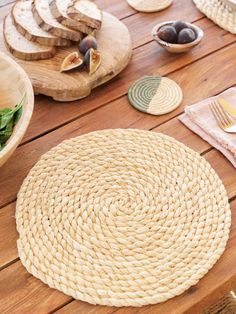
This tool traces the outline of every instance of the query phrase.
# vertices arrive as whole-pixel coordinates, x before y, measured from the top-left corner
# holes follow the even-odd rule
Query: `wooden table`
[[[34,114],[29,128],[21,144],[12,157],[0,170],[0,313],[22,313],[26,314],[41,313],[77,313],[81,314],[88,313],[104,314],[163,313],[173,314],[184,313],[200,313],[203,308],[215,301],[223,294],[231,289],[233,283],[236,279],[236,169],[216,150],[180,123],[177,118],[183,111],[183,107],[218,93],[236,84],[235,70],[236,66],[236,37],[219,28],[197,11],[191,0],[176,0],[171,7],[162,12],[150,14],[137,13],[127,5],[125,0],[97,0],[100,6],[120,18],[129,28],[133,42],[133,58],[127,69],[111,82],[95,90],[91,96],[86,99],[70,103],[58,103],[45,96],[37,96]],[[196,286],[192,287],[182,295],[159,305],[136,308],[115,308],[90,305],[86,303],[74,300],[70,297],[50,288],[29,274],[21,264],[18,257],[16,245],[17,235],[14,216],[16,196],[22,181],[41,155],[63,140],[95,130],[110,128],[127,128],[129,127],[162,132],[174,137],[201,154],[208,160],[224,182],[231,204],[233,220],[230,237],[226,250],[222,257],[213,268]],[[146,75],[157,74],[165,75],[175,80],[183,88],[184,100],[181,106],[173,112],[164,116],[156,117],[139,112],[130,106],[127,100],[127,90],[131,83],[142,76]],[[205,36],[202,42],[188,54],[178,55],[169,54],[152,41],[150,31],[155,23],[176,18],[194,22],[204,30]],[[0,21],[9,10],[13,1],[9,0],[0,0]]]

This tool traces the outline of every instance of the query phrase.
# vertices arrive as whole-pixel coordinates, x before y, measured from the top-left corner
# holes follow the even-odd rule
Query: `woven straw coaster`
[[[156,12],[164,9],[168,7],[172,4],[173,0],[127,0],[128,4],[136,10],[142,12]]]
[[[138,130],[106,130],[92,133],[65,141],[45,154],[33,168],[25,180],[18,195],[16,215],[17,229],[19,233],[18,248],[20,259],[29,272],[49,285],[75,298],[95,304],[118,306],[139,306],[158,303],[180,294],[200,280],[215,263],[224,251],[228,238],[231,221],[231,214],[224,186],[212,168],[200,155],[173,139],[161,134]]]
[[[219,0],[193,0],[199,10],[215,23],[224,29],[230,32],[235,34],[236,32],[236,11],[231,8],[231,7]]]
[[[181,104],[183,97],[182,91],[178,84],[172,80],[168,78],[159,76],[149,76],[140,79],[133,84],[129,90],[128,94],[128,98],[131,105],[140,111],[154,115],[160,115],[168,113],[174,110]]]

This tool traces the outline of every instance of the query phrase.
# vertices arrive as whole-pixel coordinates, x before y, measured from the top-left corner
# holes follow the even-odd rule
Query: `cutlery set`
[[[219,127],[224,131],[228,133],[236,133],[236,109],[229,103],[222,98],[220,98],[216,101],[215,101],[210,104],[210,108],[214,116]]]

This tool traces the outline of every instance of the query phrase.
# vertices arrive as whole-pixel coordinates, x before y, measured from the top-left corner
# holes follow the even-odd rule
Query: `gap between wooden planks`
[[[138,75],[143,75],[142,72],[147,73],[147,62],[149,65],[149,69],[153,68],[153,64],[149,61],[152,60],[158,62],[157,66],[164,66],[168,62],[170,67],[164,70],[162,74],[166,74],[181,66],[177,64],[179,57],[168,54],[154,43],[152,43],[143,50],[143,46],[138,52],[137,56],[127,70],[120,75],[118,79],[113,81],[112,84],[108,84],[99,89],[90,97],[85,100],[65,105],[53,102],[50,98],[36,97],[35,111],[31,125],[34,129],[38,136],[58,127],[85,113],[89,112],[95,108],[115,99],[126,93],[129,85],[134,80],[138,78]],[[137,13],[138,17],[132,16],[132,18],[126,19],[126,23],[131,32],[134,43],[134,48],[138,48],[137,38],[141,38],[142,44],[151,39],[150,33],[151,27],[158,21],[165,19],[172,19],[176,18],[176,9],[181,12],[178,18],[187,17],[189,21],[193,21],[203,16],[195,8],[191,0],[187,0],[188,4],[186,6],[186,0],[180,0],[174,4],[171,8],[165,11],[147,15],[152,24],[145,23],[143,27],[142,19],[147,19],[146,14]],[[194,55],[189,54],[180,65],[183,66],[192,62],[198,58],[202,57],[207,53],[209,53],[232,42],[233,36],[226,35],[226,32],[219,29],[205,19],[205,23],[198,24],[207,31],[211,39],[217,33],[216,45],[209,45],[207,40],[202,46],[200,50],[195,50]],[[122,12],[121,17],[125,17],[125,9],[120,8],[121,5],[126,8],[127,4],[123,0],[120,5],[115,5],[116,1],[113,0],[109,7],[112,13]],[[107,1],[101,1],[103,6],[108,5]],[[47,122],[42,125],[42,118]],[[138,66],[139,72],[136,71],[136,65]],[[139,60],[142,55],[144,60]],[[136,64],[140,62],[142,67]],[[37,119],[40,119],[39,124],[37,123]],[[27,134],[30,134],[31,127]],[[130,73],[136,74],[134,77]],[[126,80],[126,84],[122,83]],[[37,130],[35,126],[39,126]],[[55,115],[55,112],[60,113]],[[180,10],[183,6],[185,8]],[[173,64],[172,70],[171,65]]]
[[[225,158],[222,157],[219,153],[215,151],[212,151],[207,154],[207,159],[213,164],[217,167],[218,171],[222,171],[223,172],[221,177],[225,176],[225,179],[223,179],[229,193],[233,195],[235,195],[234,189],[235,176],[235,172],[231,165],[227,162]],[[180,133],[183,140],[187,139],[191,142],[189,143],[194,143],[194,145],[200,145],[198,146],[202,149],[198,150],[201,151],[210,147],[206,144],[201,142],[202,140],[195,135],[191,134],[196,137],[195,141],[190,139],[187,133],[186,135],[185,132],[190,132],[190,131],[180,124],[178,125],[179,122],[176,120],[171,120],[173,121],[168,121],[167,123],[160,126],[160,130],[159,128],[155,129],[159,131],[164,131],[165,129],[162,128],[166,128],[166,132],[167,134],[172,135],[168,133],[170,132],[174,132],[177,128],[178,130],[178,136]],[[87,119],[84,123],[85,132],[89,131],[87,128],[87,123],[85,122],[90,120],[89,116],[85,116],[84,119]],[[101,112],[101,110],[98,111],[100,112],[99,119],[103,116],[106,121],[106,116],[105,112]],[[185,131],[180,132],[181,127],[185,129]],[[142,119],[137,121],[139,124]],[[154,117],[146,116],[144,117],[148,117],[152,118]],[[76,128],[73,132],[77,132]],[[198,144],[196,144],[196,143],[196,138],[198,142]],[[201,80],[204,82],[205,80],[206,79]],[[231,174],[234,172],[234,175]],[[202,86],[198,87],[201,88]],[[180,138],[177,139],[181,140]],[[209,160],[208,158],[210,155]],[[72,130],[69,131],[72,132]],[[95,111],[94,114],[96,113]],[[96,119],[96,114],[95,117]],[[75,134],[70,134],[73,135]]]
[[[41,137],[18,148],[15,152],[13,156],[1,169],[0,196],[0,207],[14,200],[23,179],[39,157],[53,146],[65,139],[91,131],[106,128],[126,128],[128,127],[146,129],[152,129],[156,126],[164,123],[182,112],[185,105],[190,104],[210,96],[214,95],[235,84],[234,73],[234,65],[236,65],[236,61],[234,56],[236,44],[233,44],[213,54],[171,74],[169,77],[177,81],[182,87],[185,96],[183,103],[178,109],[171,113],[160,117],[151,116],[137,111],[128,104],[126,97],[117,100],[92,112]],[[219,79],[212,80],[213,75]],[[214,58],[214,64],[210,61]],[[189,78],[194,76],[194,80]],[[14,173],[18,173],[17,178]]]
[[[152,313],[195,313],[199,310],[208,305],[210,301],[212,302],[226,292],[230,290],[232,284],[235,279],[236,267],[235,261],[236,257],[236,251],[234,250],[236,243],[236,201],[232,201],[231,205],[233,220],[230,236],[226,251],[210,272],[195,286],[190,288],[182,295],[162,304],[151,306],[147,306],[139,309],[135,308],[123,308],[119,309],[107,307],[93,306],[80,301],[75,301],[71,298],[55,290],[50,288],[39,280],[30,275],[21,264],[19,261],[11,265],[0,272],[0,286],[1,302],[0,307],[1,313],[51,313],[68,302],[74,301],[62,309],[57,313],[76,313],[77,310],[80,313],[102,313],[106,314],[115,312],[120,314],[123,313],[129,314],[134,313],[149,313],[146,311],[152,311]],[[170,312],[174,308],[176,312]]]
[[[26,294],[28,299],[28,294],[33,288],[33,298],[36,293],[44,298],[46,293],[48,297],[47,302],[45,302],[46,306],[53,296],[55,297],[55,291],[49,289],[38,280],[29,275],[27,272],[19,262],[8,267],[3,271],[5,275],[2,279],[2,272],[0,272],[0,287],[4,285],[4,281],[12,277],[10,276],[17,275],[18,279],[10,285],[6,295],[2,299],[2,303],[4,306],[13,300],[15,301],[15,297],[19,295],[22,300],[22,291],[27,290]],[[4,255],[5,262],[0,257],[1,267],[4,262],[8,264],[13,260],[17,258],[17,253],[16,244],[17,234],[15,229],[14,212],[15,204],[11,204],[0,211],[0,246]],[[173,120],[166,123],[168,126],[164,127],[164,125],[157,127],[154,131],[162,132],[169,135],[178,127],[178,132],[176,138],[186,144],[195,143],[189,146],[193,147],[194,144],[196,150],[200,153],[209,150],[209,145],[185,127],[177,120]],[[220,166],[229,174],[232,170],[227,161],[222,157],[216,155],[220,155],[217,151],[212,151],[205,154],[206,159],[212,163],[214,167],[218,168]],[[39,305],[34,303],[32,308],[29,308],[32,314],[34,310],[38,313],[38,307],[42,308],[42,313],[45,313],[40,301]],[[233,271],[236,271],[236,269],[229,267],[231,271],[229,278],[225,283],[225,289],[228,288],[232,278]],[[231,180],[227,180],[227,175],[223,180],[227,190],[231,189],[230,185],[234,184]],[[222,276],[221,281],[217,278],[217,283],[214,283],[212,290],[216,289],[214,285],[218,285],[225,280],[225,276]],[[61,293],[58,293],[57,300],[68,302],[68,300],[64,295],[60,298]],[[19,305],[16,301],[16,307],[23,306],[22,311],[24,311],[26,305],[29,306],[29,304],[23,302]],[[234,214],[236,211],[236,202],[232,201],[232,210]],[[196,300],[196,293],[191,292],[189,297],[187,292],[187,297],[191,299],[193,294]],[[9,307],[7,311],[14,311],[14,308]],[[200,293],[204,287],[203,283],[200,287]],[[86,309],[89,305],[82,303]],[[76,301],[76,306],[78,309],[78,301]],[[57,306],[53,301],[52,306]],[[133,309],[129,309],[130,313],[132,313]],[[225,262],[229,263],[228,257]],[[209,295],[210,291],[213,293],[210,289],[207,294]],[[8,237],[4,236],[8,233]],[[17,290],[16,285],[19,286]],[[26,288],[26,282],[28,283]]]
[[[211,40],[204,40],[192,53],[180,56],[169,54],[159,47],[153,42],[148,44],[143,47],[135,49],[133,58],[129,66],[116,78],[111,83],[96,89],[92,95],[86,99],[76,102],[64,104],[54,102],[48,98],[42,97],[37,97],[36,102],[35,111],[29,128],[23,141],[23,143],[59,127],[77,118],[82,115],[86,114],[126,94],[129,87],[136,79],[147,74],[156,74],[167,75],[178,69],[190,64],[215,51],[230,44],[235,41],[235,36],[227,33],[216,26],[206,19],[204,19],[196,23],[205,30],[206,36]]]
[[[94,1],[102,10],[106,10],[111,13],[115,15],[119,18],[121,19],[130,16],[134,14],[137,14],[137,11],[136,11],[129,6],[126,1],[109,0],[96,0]],[[15,0],[1,0],[0,3],[0,20],[2,20],[6,14],[8,14],[12,5],[17,1]]]

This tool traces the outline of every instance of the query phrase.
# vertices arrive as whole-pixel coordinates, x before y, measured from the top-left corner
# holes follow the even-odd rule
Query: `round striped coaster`
[[[136,10],[142,12],[156,12],[162,10],[166,8],[172,4],[173,0],[127,0],[128,4]]]
[[[175,109],[181,104],[183,97],[182,91],[178,84],[172,80],[168,78],[159,76],[148,76],[150,77],[145,77],[135,82],[130,88],[128,94],[128,98],[131,105],[140,111],[154,115],[160,115],[168,113]]]

